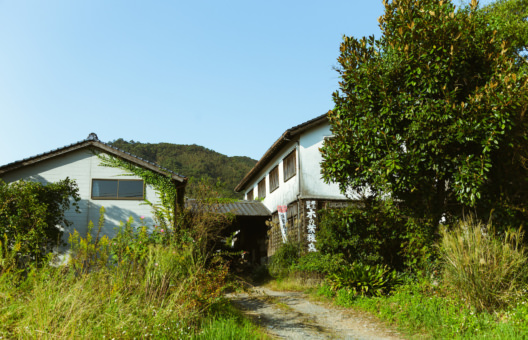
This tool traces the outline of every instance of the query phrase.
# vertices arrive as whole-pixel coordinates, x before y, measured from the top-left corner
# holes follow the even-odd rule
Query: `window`
[[[144,185],[143,180],[122,180],[92,179],[92,199],[106,199],[129,200],[140,200],[144,198]]]
[[[253,188],[246,194],[247,200],[252,200],[254,199],[253,195],[254,196],[253,192],[254,192]]]
[[[266,197],[266,178],[263,178],[258,184],[258,196],[259,198],[263,198]]]
[[[284,181],[285,182],[291,178],[292,177],[296,175],[296,152],[294,149],[287,157],[283,159],[283,163]]]
[[[279,170],[277,165],[276,167],[271,170],[269,174],[270,192],[270,193],[277,189],[279,186]]]

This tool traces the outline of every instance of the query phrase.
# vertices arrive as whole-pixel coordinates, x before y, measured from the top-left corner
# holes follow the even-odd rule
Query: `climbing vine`
[[[161,204],[157,205],[146,199],[145,200],[154,210],[156,222],[161,226],[168,228],[174,226],[175,217],[174,214],[176,201],[178,196],[177,189],[169,174],[164,175],[136,166],[129,162],[123,160],[119,158],[102,154],[97,154],[97,156],[101,161],[100,165],[106,167],[118,168],[127,171],[128,173],[122,176],[137,176],[143,179],[146,184],[152,186],[158,193]]]

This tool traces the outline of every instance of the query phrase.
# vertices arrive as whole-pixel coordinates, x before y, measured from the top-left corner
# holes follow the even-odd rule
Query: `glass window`
[[[96,179],[92,179],[92,198],[95,199],[144,199],[144,185],[143,180],[118,180]]]

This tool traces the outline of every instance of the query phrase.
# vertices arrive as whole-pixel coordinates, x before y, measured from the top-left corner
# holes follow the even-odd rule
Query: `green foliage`
[[[398,215],[398,210],[388,206],[386,202],[378,202],[374,200],[364,200],[360,205],[341,209],[335,209],[323,210],[320,215],[321,219],[317,232],[318,249],[324,254],[342,254],[345,261],[349,263],[356,261],[371,264],[382,263],[397,267],[401,267],[402,259],[398,255],[405,229],[405,219]]]
[[[528,137],[525,115],[528,105],[528,77],[526,56],[519,52],[527,46],[526,0],[503,1],[480,10],[476,1],[457,10],[450,0],[402,0],[384,2],[385,14],[379,19],[382,32],[381,39],[344,37],[339,58],[340,90],[334,93],[335,108],[328,113],[334,138],[328,140],[323,147],[322,173],[326,181],[338,182],[343,191],[368,188],[366,192],[374,196],[387,194],[404,204],[413,217],[428,220],[436,227],[444,214],[450,221],[469,207],[477,209],[479,216],[484,217],[493,209],[497,223],[526,220],[528,212],[528,172],[525,166]]]
[[[273,255],[269,264],[269,270],[271,275],[281,277],[287,275],[290,270],[291,266],[297,262],[301,255],[301,246],[299,243],[288,241],[280,246]]]
[[[491,311],[506,306],[525,292],[528,282],[528,260],[522,242],[523,233],[518,230],[510,230],[502,235],[496,235],[495,231],[491,225],[486,225],[476,222],[471,219],[466,219],[452,230],[443,229],[442,234],[441,250],[444,263],[444,277],[445,283],[451,286],[455,294],[459,295],[461,299],[477,309]]]
[[[528,325],[526,317],[528,302],[525,298],[516,305],[512,305],[506,312],[498,313],[477,312],[474,308],[468,306],[456,296],[442,293],[442,289],[427,282],[420,283],[414,282],[409,282],[398,287],[392,295],[377,297],[358,297],[347,303],[349,307],[369,312],[383,320],[398,327],[400,331],[409,335],[413,338],[442,339],[523,339],[528,337]]]
[[[358,295],[367,296],[380,296],[388,293],[400,281],[396,270],[390,270],[386,265],[369,265],[355,262],[350,265],[341,267],[340,270],[329,274],[327,279],[332,290],[337,291],[344,289],[353,292],[354,296]]]
[[[229,157],[197,145],[179,145],[167,143],[152,144],[129,141],[119,139],[109,143],[118,148],[158,164],[177,173],[179,173],[189,178],[205,178],[209,180],[220,181],[226,185],[218,189],[223,197],[236,198],[241,199],[243,194],[233,192],[235,187],[246,174],[257,162],[249,157]],[[193,198],[194,196],[188,195]]]
[[[77,203],[80,199],[78,195],[78,188],[74,181],[67,178],[58,182],[44,185],[38,182],[19,181],[7,184],[0,180],[0,235],[5,235],[7,240],[17,245],[20,256],[28,256],[42,259],[44,253],[50,250],[52,246],[60,244],[62,232],[57,226],[68,228],[71,224],[65,217],[65,213],[71,205],[77,209]],[[13,245],[4,243],[5,250]]]
[[[324,254],[320,252],[310,252],[303,255],[296,261],[292,267],[292,270],[300,272],[309,273],[315,273],[319,274],[326,275],[330,273],[338,272],[346,263],[346,262],[341,254]]]
[[[21,249],[21,245],[20,241],[15,241],[10,244],[6,234],[4,234],[4,238],[0,238],[0,276],[5,273],[9,273],[17,270],[17,263],[18,253]]]
[[[94,226],[92,221],[90,221],[87,230],[87,235],[85,239],[81,237],[76,229],[73,234],[70,234],[69,243],[71,247],[71,251],[74,255],[71,259],[70,264],[78,274],[84,274],[90,271],[104,268],[108,263],[109,258],[110,242],[109,238],[105,235],[101,236],[100,233],[104,224],[104,219],[105,207],[100,207],[100,218],[98,222],[98,227],[95,239],[93,239],[92,232]]]
[[[220,257],[213,257],[204,252],[191,228],[166,231],[158,227],[153,231],[148,233],[141,220],[139,228],[132,228],[132,219],[121,226],[116,237],[105,242],[105,237],[97,237],[104,222],[104,209],[101,209],[101,216],[97,230],[92,225],[85,238],[77,233],[71,234],[72,246],[71,261],[68,266],[52,267],[45,263],[39,268],[33,268],[24,276],[12,271],[0,271],[0,338],[181,338],[208,338],[213,334],[220,337],[235,330],[257,339],[256,329],[247,322],[228,331],[225,327],[233,327],[233,318],[240,322],[242,317],[236,317],[225,307],[224,290],[227,286],[227,266]]]

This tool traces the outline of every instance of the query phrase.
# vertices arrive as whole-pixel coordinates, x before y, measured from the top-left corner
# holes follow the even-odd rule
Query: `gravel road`
[[[258,287],[253,289],[251,293],[233,293],[228,296],[234,304],[259,323],[271,336],[281,339],[301,339],[305,340],[322,339],[358,339],[362,340],[385,339],[402,339],[398,333],[387,328],[374,318],[333,306],[328,306],[308,300],[306,294],[297,292],[280,292],[271,290],[267,288]]]

